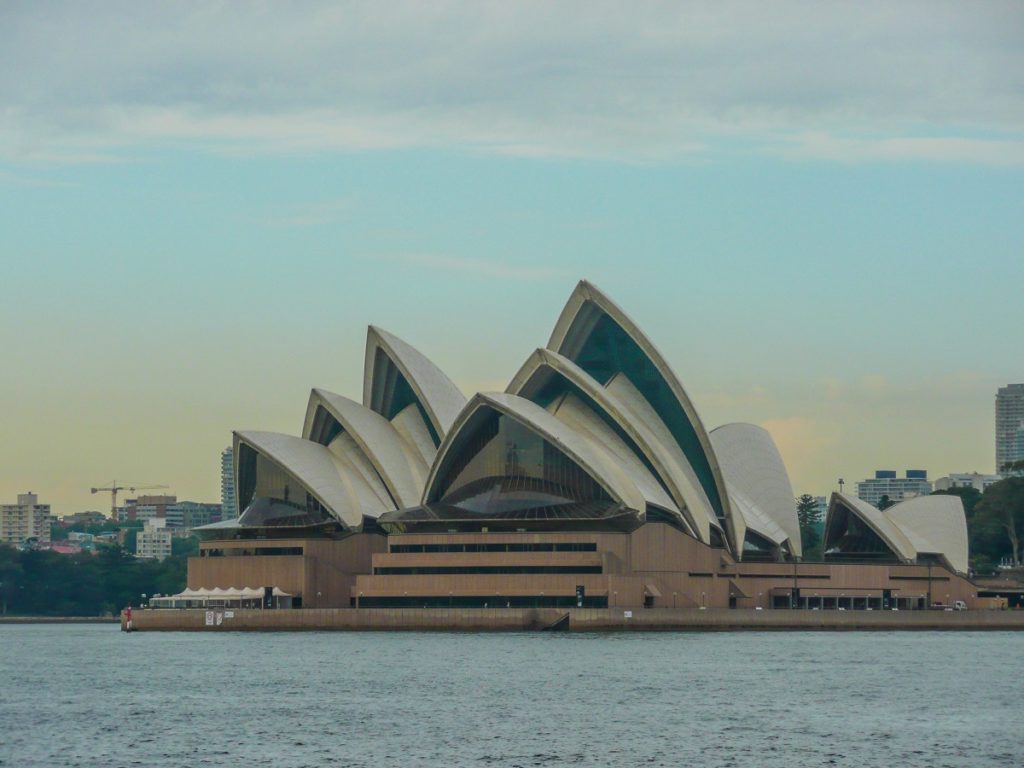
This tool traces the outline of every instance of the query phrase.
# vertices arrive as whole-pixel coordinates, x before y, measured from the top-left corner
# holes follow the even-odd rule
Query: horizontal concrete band
[[[834,630],[1024,630],[1024,611],[859,611],[691,609],[640,609],[629,611],[618,609],[421,609],[386,608],[382,609],[225,610],[142,610],[132,613],[134,631],[285,631],[308,630],[493,631],[539,630],[554,626],[568,615],[568,625],[561,627],[573,631],[636,631]],[[122,615],[122,630],[127,620]]]

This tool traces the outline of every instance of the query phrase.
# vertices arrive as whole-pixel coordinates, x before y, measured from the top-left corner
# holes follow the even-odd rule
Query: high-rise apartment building
[[[998,388],[995,402],[996,472],[1002,472],[1005,466],[1013,461],[1024,460],[1024,444],[1017,438],[1024,425],[1024,383],[1017,383]]]
[[[166,518],[152,518],[146,520],[144,528],[138,531],[136,538],[136,557],[161,560],[171,555],[173,534],[171,530],[166,527]]]
[[[857,494],[858,498],[877,507],[885,495],[893,503],[915,496],[930,494],[933,488],[927,477],[927,471],[907,469],[904,478],[898,478],[896,472],[891,470],[876,470],[874,478],[857,482]]]
[[[222,495],[221,508],[221,519],[227,520],[238,517],[238,513],[235,496],[233,465],[233,448],[229,446],[222,451],[221,458],[221,491]]]
[[[18,495],[16,504],[8,504],[0,505],[0,542],[20,547],[26,540],[34,539],[41,543],[50,542],[51,509],[49,504],[39,504],[37,494],[30,493]]]

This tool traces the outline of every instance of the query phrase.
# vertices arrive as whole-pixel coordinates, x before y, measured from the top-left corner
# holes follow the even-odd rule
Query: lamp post
[[[673,609],[676,609],[677,605],[677,592],[673,591]]]

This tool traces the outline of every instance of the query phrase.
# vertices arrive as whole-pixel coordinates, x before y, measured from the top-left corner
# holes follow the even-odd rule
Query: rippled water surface
[[[9,766],[675,766],[1024,766],[1024,686],[1019,669],[1024,653],[1024,633],[684,633],[588,635],[547,634],[225,633],[120,633],[115,625],[0,626],[0,765]]]

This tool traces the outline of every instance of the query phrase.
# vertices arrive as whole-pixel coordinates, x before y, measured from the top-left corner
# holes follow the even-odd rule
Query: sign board
[[[224,615],[224,618],[229,619],[234,618],[234,612],[232,611],[225,611],[223,615]]]
[[[206,611],[205,616],[205,626],[214,626],[214,611]]]
[[[215,622],[217,626],[221,626],[223,622],[224,616],[223,612],[216,612],[215,617]]]
[[[625,610],[623,614],[625,619],[629,619],[633,617],[633,612],[630,610]]]

